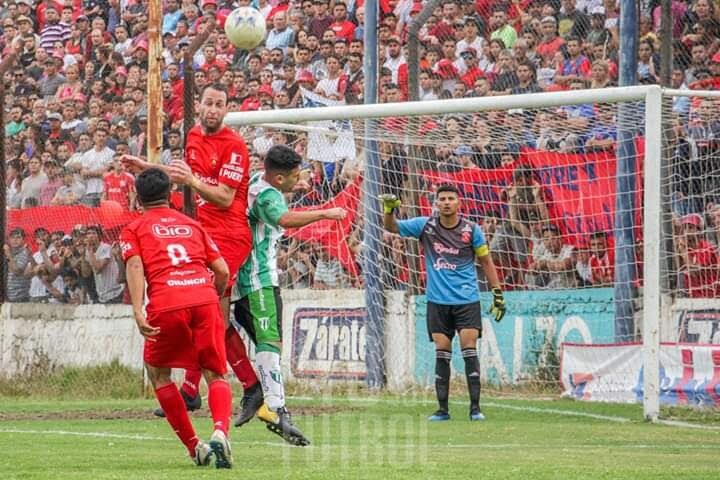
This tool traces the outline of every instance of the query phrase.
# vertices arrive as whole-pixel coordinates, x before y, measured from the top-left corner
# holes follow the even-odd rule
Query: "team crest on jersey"
[[[463,243],[470,243],[472,231],[472,227],[470,224],[466,224],[461,231],[461,239]]]
[[[159,238],[187,238],[192,236],[192,229],[190,226],[180,225],[172,225],[170,226],[154,224],[152,226],[152,230],[154,235]]]

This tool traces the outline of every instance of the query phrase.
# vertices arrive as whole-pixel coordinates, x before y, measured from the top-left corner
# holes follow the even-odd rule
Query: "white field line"
[[[481,402],[481,406],[487,406],[495,408],[536,413],[549,414],[564,416],[572,416],[581,417],[620,423],[632,422],[634,420],[624,417],[596,414],[585,412],[539,407],[509,405],[493,402]],[[391,402],[396,401],[392,399],[367,398],[357,397],[336,397],[332,401],[345,401],[351,403],[377,403],[386,401]],[[405,399],[398,399],[397,403],[407,403],[419,405],[426,404],[434,404],[433,400]],[[317,400],[317,398],[307,397],[292,397],[292,399],[308,401]],[[455,401],[448,402],[455,405],[467,405],[467,402]]]
[[[667,448],[677,450],[692,450],[717,449],[717,445],[683,445],[661,444],[618,444],[614,445],[600,444],[577,444],[565,446],[510,443],[501,444],[495,443],[478,443],[474,444],[445,444],[437,447],[443,449],[487,449],[504,450],[516,448],[527,449],[545,449],[562,450],[585,449],[605,449],[609,448],[624,449],[650,449]],[[120,434],[105,432],[84,432],[57,430],[0,429],[0,434],[54,435],[61,436],[70,436],[122,440],[176,442],[176,438],[168,437],[161,437],[142,435]],[[253,441],[232,441],[232,445],[247,445],[283,448],[297,448],[281,442]],[[300,450],[307,448],[362,448],[362,445],[346,444],[321,444],[302,448],[296,447]],[[415,449],[421,446],[413,441],[406,444],[383,444],[382,448],[403,449]]]

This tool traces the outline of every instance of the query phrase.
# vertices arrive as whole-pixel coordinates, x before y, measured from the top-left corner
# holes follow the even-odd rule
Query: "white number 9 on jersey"
[[[190,263],[191,261],[185,248],[182,244],[168,244],[167,247],[167,252],[173,266],[178,266],[184,263]]]

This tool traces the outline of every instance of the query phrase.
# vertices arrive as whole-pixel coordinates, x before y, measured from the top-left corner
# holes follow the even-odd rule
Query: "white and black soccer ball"
[[[229,41],[238,48],[243,49],[252,49],[256,47],[265,39],[266,33],[266,21],[259,11],[251,7],[239,7],[230,13],[226,19],[224,26],[225,32]]]

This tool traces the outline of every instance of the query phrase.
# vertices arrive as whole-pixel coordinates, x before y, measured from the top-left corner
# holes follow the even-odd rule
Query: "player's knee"
[[[205,378],[207,383],[209,384],[214,381],[219,380],[224,380],[224,376],[218,373],[211,370],[208,370],[204,369],[203,371],[203,375]]]
[[[145,364],[145,365],[149,380],[155,389],[160,388],[168,384],[172,383],[171,374],[171,370],[166,368],[160,368]]]

